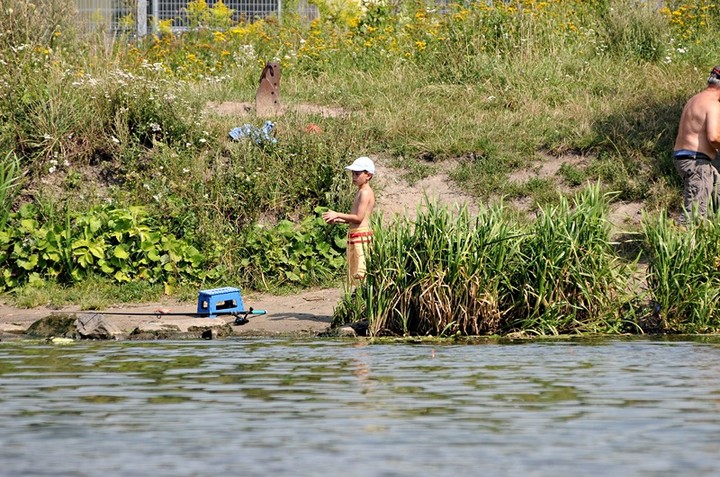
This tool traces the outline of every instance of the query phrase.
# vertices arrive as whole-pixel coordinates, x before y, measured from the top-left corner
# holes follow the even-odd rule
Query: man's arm
[[[720,102],[716,101],[713,101],[706,115],[706,133],[709,144],[717,151],[720,147]]]

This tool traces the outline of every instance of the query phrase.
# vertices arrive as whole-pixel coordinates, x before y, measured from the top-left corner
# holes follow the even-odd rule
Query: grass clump
[[[454,212],[434,204],[427,204],[427,210],[419,210],[416,221],[401,221],[388,229],[382,228],[372,246],[366,279],[353,295],[348,295],[336,310],[335,324],[368,318],[370,334],[454,335],[505,334],[521,331],[528,334],[549,335],[620,331],[625,318],[617,306],[630,300],[629,289],[630,268],[615,255],[610,243],[607,215],[610,196],[601,192],[598,184],[578,194],[572,206],[563,198],[557,207],[542,208],[537,219],[532,224],[512,222],[501,205],[483,209],[472,219],[465,208]]]
[[[696,211],[686,227],[680,226],[665,213],[644,217],[644,234],[648,260],[647,282],[653,306],[652,321],[648,324],[659,330],[686,333],[700,333],[717,332],[720,327],[720,306],[718,302],[720,295],[720,214],[712,212],[707,219],[698,217]]]

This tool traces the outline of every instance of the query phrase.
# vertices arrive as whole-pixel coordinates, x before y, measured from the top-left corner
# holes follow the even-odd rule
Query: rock
[[[232,325],[223,319],[198,318],[196,319],[177,320],[172,323],[164,323],[156,321],[142,323],[130,334],[129,338],[135,340],[178,339],[218,339],[233,335]]]
[[[174,339],[182,334],[180,327],[175,324],[155,322],[147,322],[139,324],[128,336],[128,339],[139,340]]]
[[[110,339],[120,339],[124,337],[124,333],[106,317],[97,313],[80,315],[77,319],[76,323],[76,327],[82,338],[103,340]]]
[[[80,339],[81,336],[76,327],[76,318],[75,314],[52,314],[32,323],[25,333],[30,337],[38,337],[42,338],[57,337],[76,339]]]
[[[27,326],[20,323],[0,323],[0,336],[5,334],[12,335],[21,335],[25,333]]]
[[[197,333],[202,339],[214,339],[221,338],[233,335],[233,329],[229,323],[220,322],[212,325],[194,326],[188,327],[188,333]]]
[[[340,337],[353,337],[353,338],[358,336],[356,332],[352,327],[348,326],[344,326],[340,328],[339,328],[336,334]]]

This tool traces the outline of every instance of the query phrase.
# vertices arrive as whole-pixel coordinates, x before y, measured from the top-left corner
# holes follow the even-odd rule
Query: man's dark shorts
[[[716,201],[716,189],[718,181],[718,171],[712,163],[712,159],[702,152],[682,149],[673,152],[673,162],[676,170],[684,181],[684,207],[685,211],[680,218],[681,223],[685,223],[685,214],[690,212],[696,206],[701,216],[706,216],[708,205]]]

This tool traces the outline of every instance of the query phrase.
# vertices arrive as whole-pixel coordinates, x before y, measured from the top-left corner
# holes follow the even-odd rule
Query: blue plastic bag
[[[278,139],[274,137],[273,132],[275,127],[274,123],[268,120],[264,124],[260,129],[250,124],[244,124],[243,126],[234,128],[230,130],[229,135],[233,140],[239,140],[244,138],[248,138],[259,145],[270,144],[276,144]]]

